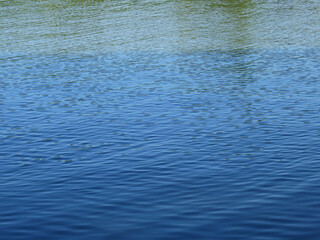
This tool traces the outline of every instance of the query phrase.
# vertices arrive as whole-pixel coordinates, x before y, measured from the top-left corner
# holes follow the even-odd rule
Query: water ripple
[[[318,37],[319,3],[312,1],[229,1],[225,0],[207,1],[106,1],[62,0],[30,1],[0,1],[0,26],[4,33],[0,37],[0,193],[0,238],[10,239],[249,239],[304,239],[317,240],[319,236],[319,145],[320,139],[319,92],[320,54]]]

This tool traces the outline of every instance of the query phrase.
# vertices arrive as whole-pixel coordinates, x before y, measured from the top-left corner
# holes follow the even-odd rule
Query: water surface
[[[319,10],[320,4],[316,1],[156,1],[105,1],[53,0],[43,1],[18,0],[0,2],[0,151],[0,239],[253,239],[319,239],[320,210],[319,206],[320,132],[319,78],[320,72]]]

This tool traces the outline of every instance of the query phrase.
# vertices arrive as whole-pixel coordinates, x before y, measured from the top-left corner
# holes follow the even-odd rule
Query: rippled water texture
[[[207,240],[217,239],[270,240],[297,239],[318,240],[320,236],[320,98],[320,40],[320,1],[248,1],[178,1],[94,1],[76,0],[62,1],[1,0],[0,5],[0,200],[0,239],[84,239],[137,239]]]

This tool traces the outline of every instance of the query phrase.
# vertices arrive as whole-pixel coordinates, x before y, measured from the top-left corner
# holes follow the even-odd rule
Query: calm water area
[[[7,240],[51,239],[100,240],[320,240],[320,1],[294,0],[198,0],[0,0],[0,239]]]

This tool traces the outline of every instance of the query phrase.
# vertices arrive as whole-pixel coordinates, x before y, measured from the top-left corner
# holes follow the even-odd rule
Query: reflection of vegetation
[[[218,0],[214,1],[208,0],[201,0],[196,2],[185,0],[179,0],[178,9],[176,12],[178,16],[181,34],[184,38],[188,35],[193,37],[206,38],[208,42],[211,41],[212,45],[215,45],[219,49],[223,48],[240,49],[246,48],[251,44],[250,39],[250,31],[249,31],[251,19],[253,16],[254,4],[252,0]]]
[[[178,0],[179,4],[185,6],[192,6],[196,7],[197,6],[201,6],[201,7],[205,6],[207,10],[209,9],[213,10],[214,9],[220,8],[226,11],[232,12],[235,13],[240,13],[247,9],[252,8],[254,4],[252,0],[218,0],[214,1],[210,0],[201,0],[197,1],[183,0]]]
[[[99,2],[103,2],[106,0],[63,0],[66,2],[77,4],[86,3],[90,4],[91,3]]]
[[[252,7],[253,3],[252,0],[221,0],[217,1],[221,7],[225,8],[227,10],[240,12],[251,7]]]
[[[252,12],[251,11],[253,7],[252,1],[250,0],[236,1],[228,0],[224,0],[222,1],[226,3],[223,9],[228,15],[233,22],[233,29],[229,29],[233,32],[230,33],[233,34],[233,38],[229,39],[233,41],[235,45],[239,45],[240,48],[246,47],[250,45],[250,35],[248,31],[249,26],[248,28],[249,21],[252,16]]]

